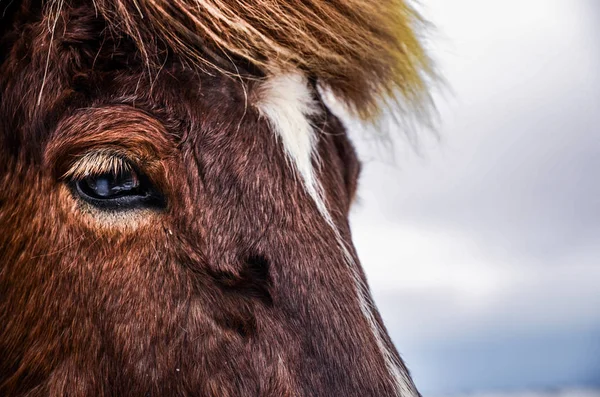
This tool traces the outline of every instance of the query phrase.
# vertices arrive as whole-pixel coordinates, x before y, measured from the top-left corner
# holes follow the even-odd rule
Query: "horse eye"
[[[85,201],[101,209],[110,210],[127,210],[136,208],[151,207],[161,207],[165,204],[162,197],[152,185],[148,179],[132,170],[127,170],[116,173],[104,173],[95,175],[91,175],[81,179],[75,180],[71,183],[75,194]]]

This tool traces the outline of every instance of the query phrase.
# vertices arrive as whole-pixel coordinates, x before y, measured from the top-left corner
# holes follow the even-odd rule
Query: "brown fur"
[[[395,396],[394,386],[372,332],[360,309],[351,275],[337,245],[334,234],[296,178],[270,125],[247,102],[262,75],[240,59],[235,65],[246,73],[233,80],[211,66],[191,67],[188,51],[171,40],[179,39],[196,48],[186,29],[154,46],[151,52],[162,55],[161,70],[148,81],[149,25],[131,26],[118,19],[138,5],[142,13],[157,12],[168,3],[160,1],[66,1],[61,5],[25,0],[7,5],[0,30],[0,340],[0,395],[5,396],[380,396]],[[110,215],[87,207],[68,187],[65,180],[113,168],[120,157],[141,169],[166,197],[166,207],[130,214]],[[318,151],[322,164],[319,174],[331,214],[345,241],[352,246],[347,217],[356,188],[359,164],[341,123],[322,105],[321,113],[313,121],[319,133]],[[190,5],[179,1],[170,12]],[[212,63],[219,64],[215,56],[203,54]],[[175,28],[167,19],[162,31]],[[348,70],[357,74],[359,63]],[[330,2],[344,10],[342,2]]]

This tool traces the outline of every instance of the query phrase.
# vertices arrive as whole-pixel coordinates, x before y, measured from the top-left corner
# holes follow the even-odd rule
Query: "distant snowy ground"
[[[485,393],[465,394],[453,396],[454,397],[600,397],[600,389],[562,389],[564,390],[546,391],[529,391],[505,393]]]

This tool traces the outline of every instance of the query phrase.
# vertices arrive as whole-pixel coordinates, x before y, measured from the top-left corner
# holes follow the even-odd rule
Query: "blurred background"
[[[600,0],[421,0],[420,9],[436,27],[427,44],[452,92],[435,97],[440,116],[436,134],[420,132],[416,149],[398,132],[392,148],[366,133],[352,121],[347,121],[364,166],[356,205],[351,218],[354,240],[387,327],[424,396],[495,395],[507,394],[600,396],[600,315],[600,12]]]

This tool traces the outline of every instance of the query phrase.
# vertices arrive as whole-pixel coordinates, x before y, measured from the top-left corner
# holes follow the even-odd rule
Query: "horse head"
[[[351,240],[348,215],[356,190],[360,164],[344,127],[322,98],[328,91],[362,119],[376,118],[385,102],[419,103],[425,96],[430,65],[418,37],[419,15],[402,0],[310,0],[306,1],[228,0],[16,0],[1,4],[0,61],[0,395],[89,395],[301,396],[419,396],[375,308]]]

